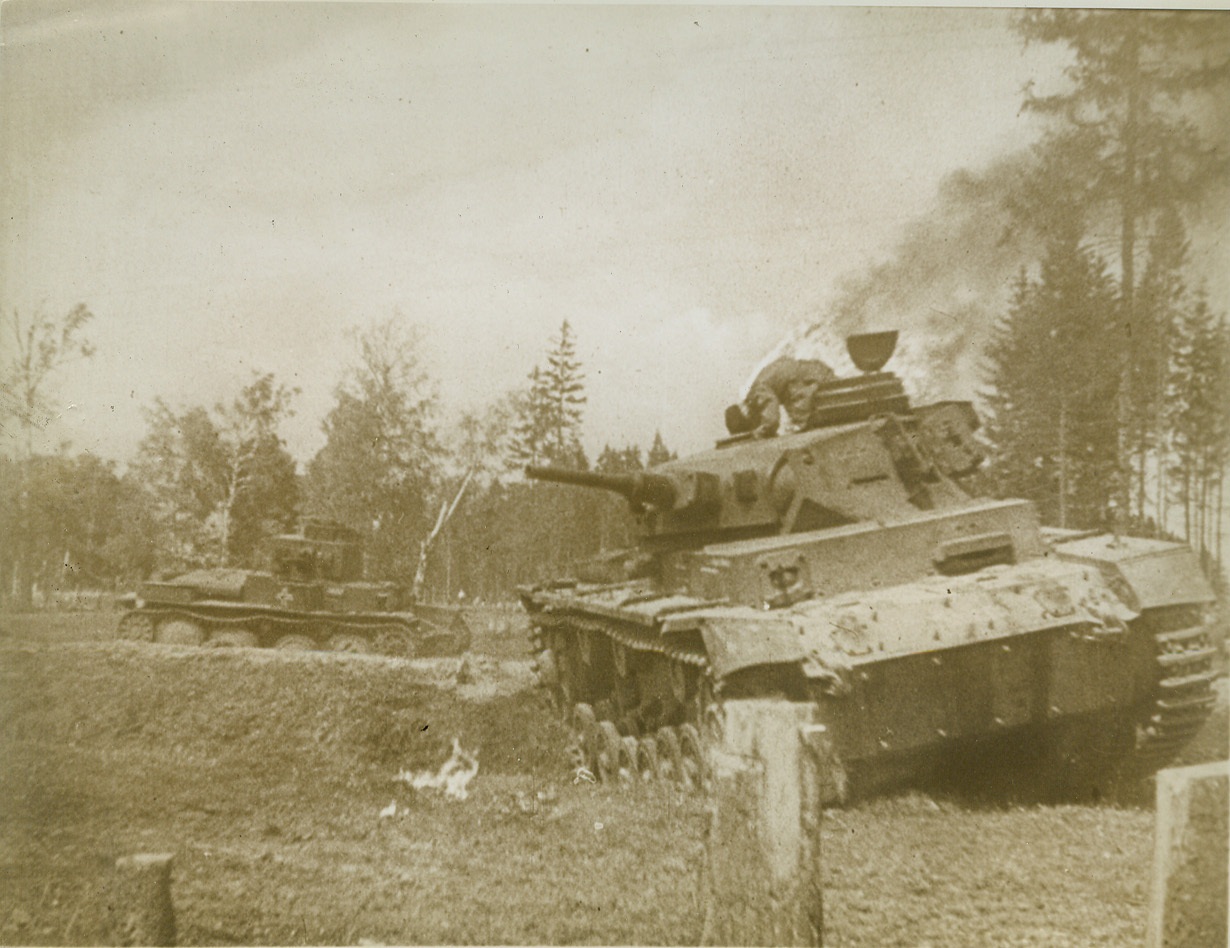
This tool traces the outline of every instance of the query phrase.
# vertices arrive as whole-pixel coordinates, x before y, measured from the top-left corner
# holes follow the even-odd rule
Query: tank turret
[[[651,471],[617,475],[543,467],[526,468],[529,478],[611,490],[629,499],[646,540],[666,539],[685,546],[720,540],[796,533],[863,522],[908,517],[920,511],[960,507],[970,500],[955,481],[975,471],[984,456],[973,435],[979,421],[969,402],[947,401],[912,410],[897,377],[876,370],[854,379],[841,379],[820,387],[814,396],[810,418],[799,433],[766,439],[744,432],[721,440],[713,451],[659,465]],[[895,333],[850,337],[850,352],[856,363],[878,369],[887,360]]]
[[[592,582],[563,577],[520,591],[532,623],[540,682],[568,712],[588,762],[600,774],[659,768],[674,779],[701,780],[699,735],[710,711],[729,696],[783,695],[817,704],[851,797],[916,779],[947,766],[1018,760],[1022,774],[1041,774],[1069,792],[1087,793],[1107,777],[1155,770],[1191,736],[1212,707],[1212,634],[1205,611],[1213,596],[1191,551],[1179,544],[1044,530],[1029,501],[973,498],[962,484],[984,459],[973,407],[959,400],[913,407],[898,376],[886,370],[897,333],[874,333],[849,338],[849,355],[862,374],[811,386],[795,432],[759,438],[737,405],[727,412],[729,434],[709,450],[627,476],[531,467],[528,478],[614,491],[628,499],[640,530],[639,549],[605,557]]]

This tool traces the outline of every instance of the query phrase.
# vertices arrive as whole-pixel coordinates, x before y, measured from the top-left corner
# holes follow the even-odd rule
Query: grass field
[[[174,893],[181,944],[541,943],[690,944],[700,937],[703,916],[698,890],[707,814],[701,798],[655,784],[625,789],[573,783],[560,726],[530,688],[520,631],[486,623],[475,642],[486,654],[471,685],[454,686],[455,660],[409,662],[350,655],[199,650],[108,641],[111,617],[100,615],[0,622],[0,941],[10,944],[94,944],[108,941],[105,879],[116,857],[136,852],[175,852]],[[829,813],[825,824],[826,944],[846,946],[917,945],[1131,945],[1143,942],[1153,818],[1148,807],[986,807],[910,794]],[[393,781],[398,771],[437,767],[455,739],[478,753],[480,770],[466,801],[454,801]],[[1188,759],[1225,757],[1227,736],[1224,703]],[[379,815],[395,800],[396,816]]]

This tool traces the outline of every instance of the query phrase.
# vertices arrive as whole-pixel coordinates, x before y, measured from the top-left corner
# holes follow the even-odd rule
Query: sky
[[[81,301],[90,306],[95,355],[53,380],[57,409],[43,440],[124,462],[146,432],[144,412],[159,397],[175,408],[230,400],[259,371],[301,389],[283,434],[294,457],[305,463],[324,442],[320,427],[354,347],[353,331],[394,316],[422,333],[422,365],[437,388],[443,429],[524,386],[565,319],[573,329],[586,383],[585,446],[593,459],[605,444],[649,446],[658,430],[677,451],[701,450],[723,434],[722,414],[767,352],[797,328],[821,321],[845,284],[889,257],[936,204],[947,176],[1022,152],[1039,134],[1037,119],[1019,112],[1023,84],[1058,76],[1062,63],[1054,50],[1020,45],[1007,10],[745,6],[521,6],[325,3],[9,2],[0,7],[0,148],[0,310],[60,315]]]

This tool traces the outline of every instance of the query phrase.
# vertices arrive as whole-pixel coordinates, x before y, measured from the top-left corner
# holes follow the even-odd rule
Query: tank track
[[[553,631],[565,629],[595,635],[630,651],[661,656],[676,670],[688,696],[683,699],[699,712],[700,696],[708,692],[708,662],[702,648],[670,644],[632,625],[573,614],[564,616],[545,613],[536,615],[530,629],[536,683],[565,716],[572,735],[568,751],[580,779],[625,784],[655,780],[671,783],[690,791],[702,791],[709,786],[697,720],[685,720],[645,730],[629,724],[625,715],[618,722],[609,701],[569,703],[560,686],[557,660],[548,640]]]
[[[1152,773],[1169,763],[1198,732],[1212,712],[1216,699],[1211,686],[1217,675],[1212,662],[1218,651],[1210,636],[1210,625],[1202,620],[1201,609],[1195,606],[1180,606],[1146,611],[1141,618],[1152,632],[1159,677],[1146,713],[1137,722],[1136,745],[1130,768],[1143,774]]]
[[[459,655],[470,645],[468,632],[442,628],[418,618],[401,621],[353,621],[342,617],[334,618],[267,615],[226,616],[179,609],[133,609],[121,619],[117,628],[118,638],[126,640],[151,642],[160,641],[160,632],[178,624],[177,634],[163,640],[176,644],[215,647],[270,647],[288,650],[367,652],[394,657],[410,658],[421,654],[438,655]],[[259,635],[252,629],[260,627]]]
[[[565,629],[602,637],[626,649],[661,655],[691,673],[703,686],[709,679],[709,665],[702,647],[671,645],[637,624],[573,613],[543,612],[531,616],[531,645],[536,682],[566,716],[573,736],[570,750],[576,766],[601,781],[629,782],[657,777],[672,780],[692,789],[706,785],[698,724],[704,710],[694,701],[694,718],[641,735],[624,721],[616,722],[601,704],[570,703],[560,687],[557,660],[550,641],[552,631]],[[1217,651],[1211,640],[1209,625],[1201,621],[1200,608],[1191,605],[1147,611],[1139,620],[1148,631],[1158,676],[1151,694],[1132,718],[1135,729],[1134,746],[1125,747],[1127,759],[1115,762],[1121,774],[1143,777],[1156,772],[1173,759],[1208,720],[1217,699],[1211,687],[1217,675],[1211,664]],[[670,750],[663,762],[662,746]],[[635,601],[650,602],[654,596]]]

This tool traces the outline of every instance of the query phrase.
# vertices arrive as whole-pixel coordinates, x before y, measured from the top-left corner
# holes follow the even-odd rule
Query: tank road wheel
[[[662,727],[657,733],[655,740],[657,748],[658,758],[657,776],[663,780],[675,783],[682,783],[683,769],[681,747],[678,735],[672,727]]]
[[[657,741],[652,737],[644,737],[639,740],[637,751],[636,766],[636,773],[641,781],[646,782],[653,780],[659,773],[660,764]]]
[[[573,709],[570,723],[573,731],[583,738],[597,722],[597,717],[591,705],[584,703],[577,703]]]
[[[706,705],[702,710],[699,719],[701,723],[701,732],[704,740],[712,745],[720,745],[725,731],[725,720],[724,709],[721,703],[713,702]]]
[[[240,647],[253,648],[258,647],[258,640],[255,634],[242,628],[214,631],[209,636],[206,643],[209,647]]]
[[[154,640],[154,624],[150,616],[135,612],[130,612],[120,620],[117,629],[117,637],[123,640],[149,642]]]
[[[710,730],[711,725],[716,723],[720,729],[721,724],[719,705],[716,701],[712,681],[708,675],[703,673],[698,676],[695,689],[692,697],[693,713],[689,715],[690,719],[696,722],[704,737],[708,740],[714,736]],[[720,730],[715,735],[720,738]]]
[[[370,645],[366,637],[353,633],[337,633],[329,638],[329,650],[338,652],[361,653],[367,653],[371,651]]]
[[[374,650],[379,654],[393,657],[406,658],[415,658],[415,644],[412,636],[408,630],[395,627],[388,627],[378,631],[374,638]]]
[[[593,746],[593,735],[597,726],[597,718],[592,706],[580,702],[573,707],[569,723],[574,742],[579,749],[581,758],[581,765],[596,775],[596,765],[597,755]]]
[[[197,622],[183,619],[168,619],[159,623],[155,629],[154,640],[159,643],[180,645],[199,646],[204,642],[205,636],[203,629]]]
[[[546,692],[554,700],[558,702],[559,698],[560,676],[554,652],[548,648],[537,651],[534,655],[532,661],[532,669],[535,679],[535,685]]]
[[[318,645],[313,639],[308,636],[300,634],[287,634],[278,638],[275,643],[275,648],[279,650],[294,651],[308,651],[317,649]]]
[[[699,790],[706,789],[708,782],[699,733],[692,724],[684,724],[679,727],[679,739],[682,762],[683,784],[688,787]]]
[[[558,638],[555,645],[546,651],[550,653],[553,670],[556,676],[556,686],[548,691],[563,710],[575,704],[575,699],[581,693],[582,668],[575,646]]]
[[[534,684],[538,686],[556,711],[568,711],[572,706],[572,691],[567,685],[560,669],[560,659],[558,659],[554,648],[541,648],[534,654],[534,658],[530,665],[534,672]]]
[[[617,780],[619,776],[621,757],[625,755],[625,749],[620,735],[614,724],[607,720],[599,722],[594,732],[597,751],[597,762],[596,774],[602,783],[611,783]]]
[[[640,741],[636,737],[630,736],[624,736],[621,740],[622,747],[618,764],[618,778],[621,783],[630,784],[638,781],[639,777],[638,765]]]

